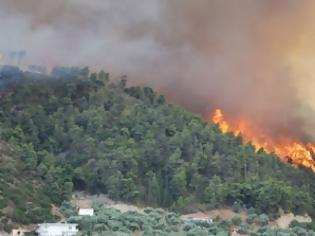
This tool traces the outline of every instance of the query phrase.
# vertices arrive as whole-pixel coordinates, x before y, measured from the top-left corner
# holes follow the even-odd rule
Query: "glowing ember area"
[[[255,133],[248,123],[242,121],[232,122],[228,122],[225,118],[222,111],[218,108],[214,113],[211,120],[219,126],[220,130],[224,133],[228,132],[232,132],[236,136],[242,135],[244,142],[251,142],[257,151],[262,148],[268,153],[273,152],[277,155],[284,161],[292,164],[295,166],[303,166],[310,169],[315,173],[315,146],[312,144],[303,144],[297,141],[291,140],[287,137],[276,140],[270,137]]]

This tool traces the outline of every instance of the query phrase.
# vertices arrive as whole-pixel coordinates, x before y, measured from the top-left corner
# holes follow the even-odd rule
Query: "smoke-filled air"
[[[20,52],[22,60],[18,62],[23,66],[34,64],[40,64],[50,67],[61,65],[88,66],[92,69],[103,69],[115,75],[125,74],[131,83],[151,86],[166,96],[168,100],[200,114],[208,120],[222,125],[223,117],[228,127],[222,131],[242,132],[246,141],[252,140],[257,147],[263,147],[269,151],[275,151],[281,156],[292,156],[292,145],[302,145],[297,148],[299,153],[306,152],[307,157],[296,162],[315,169],[312,146],[303,146],[309,143],[315,143],[315,94],[313,90],[315,83],[315,43],[315,2],[307,0],[285,0],[281,1],[263,0],[245,0],[239,1],[219,0],[69,0],[0,0],[1,36],[0,40],[1,60],[5,63],[12,63],[12,51]],[[289,149],[278,149],[284,145]]]

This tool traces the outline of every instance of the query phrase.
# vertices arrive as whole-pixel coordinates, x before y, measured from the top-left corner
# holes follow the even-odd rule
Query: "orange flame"
[[[237,122],[237,124],[233,126],[225,120],[224,116],[221,110],[217,109],[214,113],[211,119],[213,123],[217,124],[220,129],[223,133],[232,132],[236,136],[242,135],[245,142],[250,141],[257,150],[263,148],[267,153],[273,152],[280,157],[283,161],[291,163],[295,166],[303,166],[310,169],[315,173],[315,147],[312,143],[305,144],[287,139],[288,138],[283,139],[281,142],[277,142],[271,138],[263,135],[256,135],[250,127],[246,122],[242,121]]]
[[[216,109],[214,114],[212,118],[212,120],[214,123],[219,125],[220,130],[224,133],[228,132],[229,128],[228,124],[224,119],[224,117],[221,110],[220,109]]]

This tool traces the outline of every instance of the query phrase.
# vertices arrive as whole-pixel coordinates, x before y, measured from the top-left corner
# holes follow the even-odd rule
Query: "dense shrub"
[[[232,224],[236,226],[239,226],[242,222],[242,220],[240,216],[234,216],[232,219]]]
[[[269,222],[269,218],[266,214],[263,214],[259,215],[257,219],[257,223],[261,226],[264,226],[268,224]]]

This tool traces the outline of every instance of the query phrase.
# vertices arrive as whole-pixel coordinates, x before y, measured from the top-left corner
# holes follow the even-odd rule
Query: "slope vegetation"
[[[88,69],[68,68],[56,68],[50,77],[9,70],[0,76],[2,81],[0,105],[0,138],[8,143],[13,148],[10,169],[1,171],[1,178],[7,182],[7,178],[13,179],[18,175],[24,182],[23,187],[18,187],[21,197],[35,191],[41,196],[32,194],[38,205],[41,198],[44,204],[34,207],[30,204],[30,209],[42,212],[48,212],[51,203],[60,204],[71,196],[73,190],[107,194],[113,199],[162,207],[184,212],[196,209],[209,209],[226,205],[255,208],[258,213],[265,213],[276,216],[279,208],[296,213],[308,213],[314,216],[315,177],[309,170],[295,168],[279,161],[275,155],[261,151],[257,153],[251,144],[243,145],[242,139],[231,134],[222,134],[216,125],[206,123],[198,116],[166,102],[163,96],[155,94],[150,87],[127,87],[125,80],[111,82],[107,73],[89,74]],[[30,218],[25,210],[28,205],[24,201],[16,210],[19,216],[13,221],[23,223],[27,220],[31,223],[45,219],[45,214],[34,214],[37,218]],[[0,205],[4,210],[8,203],[4,203]]]

